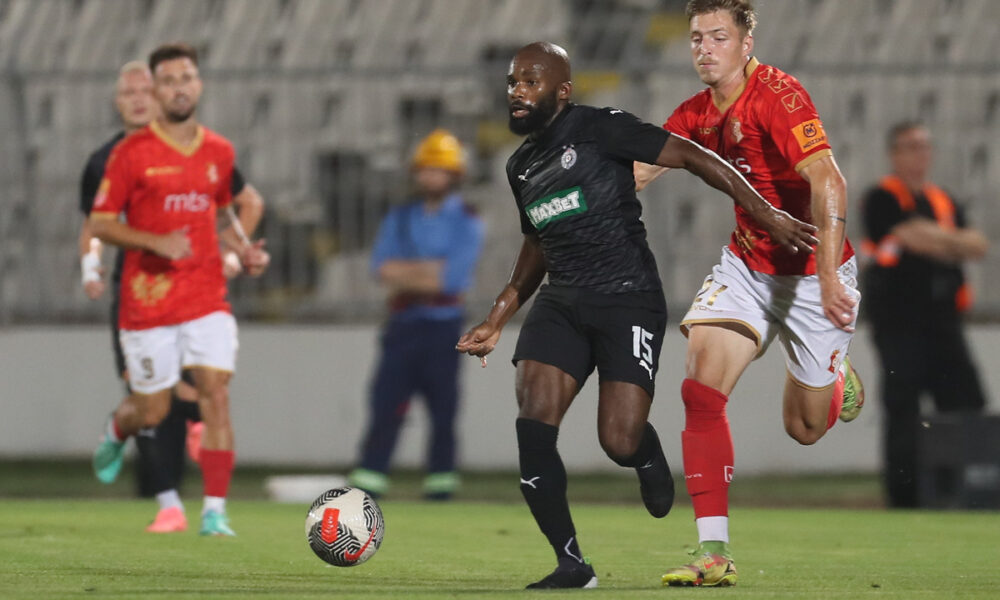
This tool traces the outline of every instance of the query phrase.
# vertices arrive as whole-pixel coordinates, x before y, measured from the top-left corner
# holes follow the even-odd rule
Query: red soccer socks
[[[682,383],[681,394],[685,406],[686,426],[682,434],[683,457],[686,485],[693,504],[696,518],[728,515],[728,488],[733,476],[734,454],[733,444],[725,409],[728,398],[718,391],[689,378]]]

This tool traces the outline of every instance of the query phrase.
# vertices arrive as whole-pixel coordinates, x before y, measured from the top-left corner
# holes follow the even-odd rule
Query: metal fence
[[[690,68],[681,0],[0,0],[0,323],[103,320],[107,304],[87,301],[80,288],[76,252],[78,182],[86,157],[118,128],[110,100],[118,65],[143,55],[161,42],[183,39],[202,49],[204,89],[200,120],[234,141],[240,168],[268,202],[262,232],[275,259],[265,278],[233,281],[231,292],[237,312],[246,317],[275,320],[342,320],[377,317],[382,311],[381,292],[368,275],[368,248],[384,210],[407,195],[409,153],[418,139],[436,126],[451,128],[470,149],[471,165],[464,192],[488,222],[487,244],[470,301],[475,311],[485,310],[508,275],[520,234],[503,167],[518,140],[506,131],[504,76],[511,54],[524,43],[544,38],[566,46],[574,60],[575,99],[583,103],[618,106],[660,123],[678,103],[701,87]],[[938,141],[936,179],[968,203],[973,222],[989,234],[1000,226],[996,196],[1000,177],[1000,66],[991,58],[1000,40],[1000,2],[985,0],[759,0],[758,58],[795,74],[812,93],[850,185],[850,232],[856,240],[859,195],[885,168],[881,143],[885,129],[898,118],[921,117],[930,124]],[[684,308],[717,257],[733,225],[730,204],[688,174],[670,174],[643,195],[646,222],[672,309]],[[988,275],[998,270],[998,252],[970,270],[979,297],[978,316],[1000,318],[1000,283]]]

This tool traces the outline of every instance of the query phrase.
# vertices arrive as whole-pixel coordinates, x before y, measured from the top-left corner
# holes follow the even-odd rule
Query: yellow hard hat
[[[446,129],[436,129],[423,139],[416,149],[413,156],[413,168],[439,168],[462,174],[465,169],[465,157],[463,148],[457,138]]]

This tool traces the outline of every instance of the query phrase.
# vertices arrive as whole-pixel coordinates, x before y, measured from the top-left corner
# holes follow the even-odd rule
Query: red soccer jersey
[[[232,145],[221,136],[200,126],[194,143],[184,148],[168,137],[155,122],[120,141],[110,155],[92,212],[97,218],[115,218],[123,212],[131,228],[159,234],[185,229],[191,243],[192,255],[178,260],[169,260],[146,250],[126,249],[121,283],[119,322],[120,329],[139,330],[185,322],[219,310],[229,311],[217,232],[217,209],[231,202],[230,181],[235,155]]]
[[[833,154],[812,100],[796,78],[752,58],[746,68],[747,77],[744,88],[727,106],[716,106],[709,89],[703,90],[680,105],[665,123],[665,128],[716,152],[740,171],[752,186],[771,204],[806,222],[812,223],[810,185],[798,172],[817,159]],[[811,275],[816,271],[814,255],[789,252],[773,242],[761,227],[740,207],[735,206],[737,226],[731,237],[730,247],[752,270],[775,275]],[[855,253],[846,239],[841,263]]]

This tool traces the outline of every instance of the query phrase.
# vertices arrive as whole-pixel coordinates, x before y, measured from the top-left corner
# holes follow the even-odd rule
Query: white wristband
[[[101,262],[99,256],[93,253],[88,253],[81,257],[81,278],[84,285],[91,282],[96,282],[101,280],[100,267],[101,269]]]

